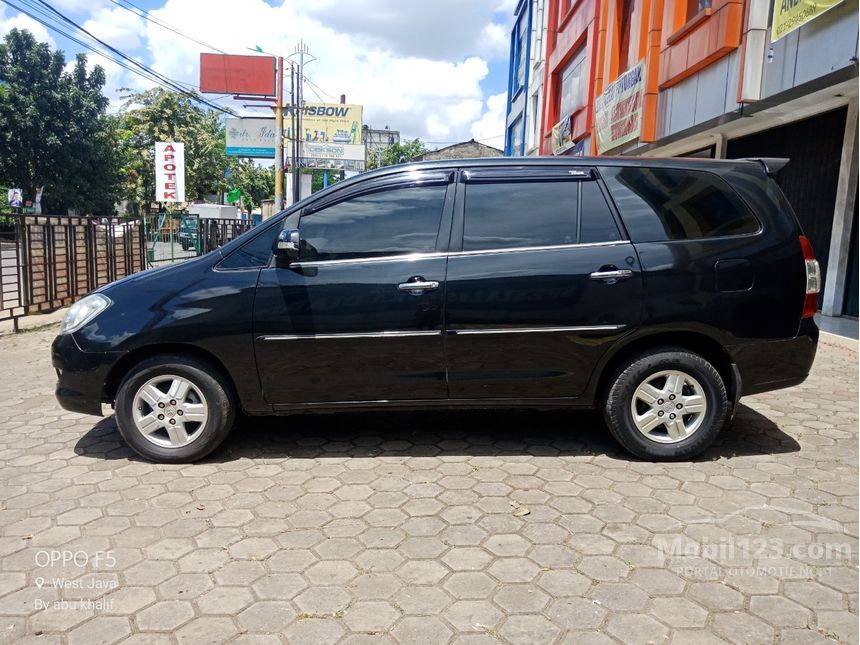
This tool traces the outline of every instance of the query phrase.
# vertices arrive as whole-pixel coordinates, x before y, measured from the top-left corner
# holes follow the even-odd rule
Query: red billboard
[[[200,91],[206,93],[276,96],[276,58],[268,56],[231,55],[200,53]]]

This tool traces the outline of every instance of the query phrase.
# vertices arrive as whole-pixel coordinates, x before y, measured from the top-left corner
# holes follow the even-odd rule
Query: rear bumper
[[[795,386],[803,382],[808,376],[814,361],[817,350],[819,331],[812,318],[802,320],[797,337],[787,339],[759,341],[727,348],[741,376],[743,396]]]
[[[52,345],[52,363],[58,374],[58,380],[55,393],[58,401],[64,409],[74,412],[98,416],[102,416],[102,395],[106,378],[111,367],[122,353],[83,352],[71,334],[58,335]]]

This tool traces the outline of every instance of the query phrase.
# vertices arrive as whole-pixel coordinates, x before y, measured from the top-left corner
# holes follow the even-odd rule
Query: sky
[[[364,123],[375,128],[390,127],[406,138],[420,138],[434,148],[472,138],[502,149],[510,32],[516,0],[194,0],[128,0],[157,19],[198,40],[232,54],[250,54],[249,48],[260,46],[267,53],[291,55],[300,39],[304,41],[315,60],[304,67],[313,86],[304,88],[306,102],[337,102],[343,93],[349,103],[364,104]],[[45,0],[109,44],[171,78],[194,85],[199,83],[199,53],[212,50],[133,14],[116,0]],[[0,37],[13,27],[30,29],[37,38],[65,51],[68,61],[83,48],[0,2]],[[112,109],[119,109],[119,88],[147,89],[152,83],[93,53],[88,60],[103,66],[107,75],[106,94],[112,101]],[[216,104],[233,106],[244,116],[268,116],[265,110],[243,108],[229,97],[215,97]],[[14,2],[32,13],[20,0]],[[26,5],[39,4],[34,0],[26,0]]]

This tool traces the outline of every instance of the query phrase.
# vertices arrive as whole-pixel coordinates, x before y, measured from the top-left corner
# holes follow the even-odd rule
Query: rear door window
[[[571,178],[545,179],[536,171],[534,179],[519,176],[514,180],[478,179],[466,182],[463,239],[463,251],[470,251],[555,246],[591,242],[620,241],[621,236],[604,197],[596,181]]]
[[[632,241],[643,242],[701,239],[757,233],[761,225],[746,205],[728,184],[715,174],[703,171],[662,168],[620,167],[603,167],[601,172]]]

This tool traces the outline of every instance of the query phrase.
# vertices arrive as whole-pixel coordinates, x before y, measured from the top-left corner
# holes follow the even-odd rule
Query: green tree
[[[174,141],[185,143],[185,197],[188,202],[211,193],[219,193],[228,186],[224,176],[227,166],[224,127],[220,114],[213,110],[200,108],[191,98],[181,93],[156,88],[128,96],[120,113],[119,140],[121,144],[125,197],[135,203],[145,203],[147,212],[154,196],[154,146],[157,141]]]
[[[426,146],[417,138],[412,140],[394,144],[385,149],[380,154],[369,154],[368,165],[368,169],[378,168],[402,163],[406,163],[428,152]]]
[[[37,42],[30,31],[11,29],[0,45],[0,183],[23,189],[25,199],[33,199],[38,187],[45,186],[42,204],[44,212],[63,212],[72,207],[82,213],[112,213],[119,186],[119,160],[114,143],[115,120],[106,114],[108,99],[101,93],[105,82],[104,70],[98,65],[88,72],[84,54],[77,55],[71,70],[67,71],[65,57],[61,51],[52,51],[47,44]]]
[[[275,175],[273,166],[267,167],[261,166],[251,159],[231,157],[229,161],[230,173],[229,184],[241,190],[242,198],[242,205],[245,210],[251,211],[260,206],[264,199],[274,199]]]

